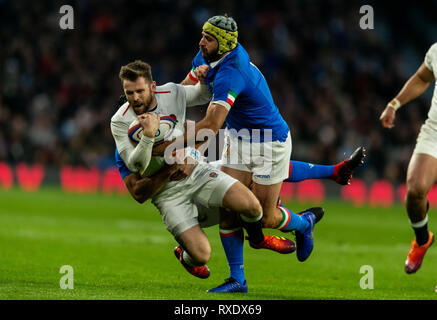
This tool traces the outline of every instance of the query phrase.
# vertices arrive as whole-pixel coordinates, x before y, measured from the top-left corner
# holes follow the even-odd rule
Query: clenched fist
[[[205,83],[205,81],[204,81],[209,70],[209,66],[207,65],[200,65],[199,67],[195,68],[194,73],[199,81],[202,83]]]
[[[388,128],[390,129],[394,127],[395,114],[396,112],[394,108],[389,106],[387,106],[384,110],[380,117],[380,120],[383,126],[383,127]]]
[[[143,135],[144,135],[150,138],[154,138],[159,128],[160,124],[160,114],[156,114],[152,113],[148,113],[142,114],[138,116],[138,120],[140,124],[143,129]]]

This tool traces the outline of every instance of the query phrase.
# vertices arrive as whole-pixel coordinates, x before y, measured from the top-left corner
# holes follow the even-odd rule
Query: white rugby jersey
[[[426,67],[434,74],[434,78],[437,79],[437,43],[434,43],[430,48],[426,54],[424,62]],[[428,118],[426,121],[429,123],[437,130],[437,86],[435,86],[430,109],[428,114]]]
[[[157,86],[154,93],[157,101],[156,107],[148,112],[158,113],[162,115],[174,115],[177,121],[171,138],[174,138],[184,133],[184,124],[186,111],[186,107],[201,105],[209,102],[211,98],[211,94],[207,86],[199,83],[192,86],[185,86],[173,83],[168,83],[161,86]],[[134,172],[138,172],[148,167],[151,157],[151,153],[154,139],[143,136],[140,142],[135,148],[128,136],[128,131],[130,124],[138,117],[127,101],[117,111],[111,119],[111,131],[115,141],[118,152],[130,171]],[[154,159],[153,162],[163,163],[163,157],[152,157],[162,159]],[[148,175],[153,173],[147,172],[143,175]]]

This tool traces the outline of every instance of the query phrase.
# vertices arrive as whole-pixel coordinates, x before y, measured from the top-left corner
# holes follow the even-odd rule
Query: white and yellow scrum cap
[[[226,52],[233,50],[237,45],[238,32],[237,25],[234,19],[225,15],[223,16],[215,16],[209,19],[203,26],[203,31],[211,35],[217,40],[218,44],[218,54],[220,55]]]

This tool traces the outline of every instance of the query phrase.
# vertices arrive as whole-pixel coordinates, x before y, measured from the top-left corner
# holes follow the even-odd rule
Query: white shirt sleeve
[[[437,42],[430,47],[430,48],[427,53],[426,53],[424,62],[426,67],[432,72],[434,72],[433,67],[433,63],[435,63],[435,61],[434,61],[437,57]]]
[[[115,141],[120,156],[125,163],[129,170],[133,172],[139,172],[140,174],[146,170],[150,162],[154,142],[154,138],[150,138],[143,135],[140,141],[136,147],[133,146],[129,139],[128,134],[128,125],[120,121],[111,121],[111,131]]]
[[[200,83],[200,82],[194,85],[190,85],[182,86],[184,89],[186,96],[186,106],[189,107],[195,106],[202,105],[209,103],[212,97],[212,95],[207,85],[203,84]]]

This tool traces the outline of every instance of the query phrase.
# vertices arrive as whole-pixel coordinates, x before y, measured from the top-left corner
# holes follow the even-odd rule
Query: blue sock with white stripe
[[[244,234],[243,229],[240,227],[232,229],[221,227],[219,229],[220,233],[220,237],[227,259],[230,270],[230,276],[236,280],[240,283],[243,284],[245,280],[243,258]]]
[[[285,232],[289,231],[296,230],[302,233],[310,226],[309,222],[303,217],[302,216],[292,212],[287,208],[282,206],[281,206],[276,207],[280,210],[281,210],[283,218],[282,219],[280,223],[277,227],[277,229],[278,229]]]
[[[287,180],[283,180],[289,182],[297,182],[309,179],[314,179],[329,178],[333,175],[334,171],[334,165],[320,165],[303,162],[290,160],[289,169],[289,176]]]

